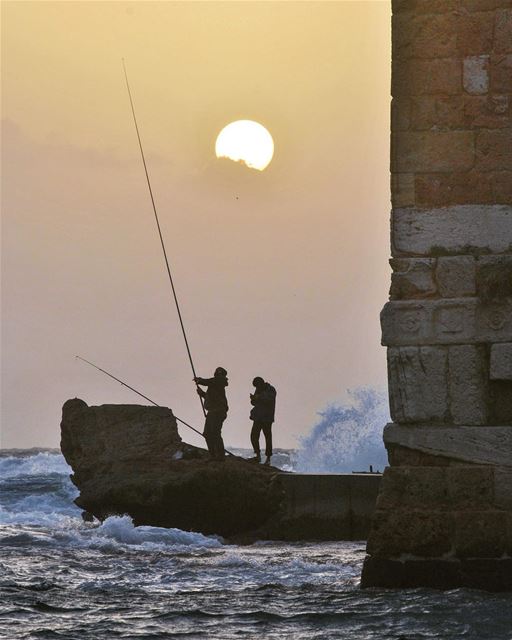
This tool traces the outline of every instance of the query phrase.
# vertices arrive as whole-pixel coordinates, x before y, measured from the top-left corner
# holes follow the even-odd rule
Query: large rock
[[[278,513],[282,497],[282,488],[274,481],[277,469],[249,463],[238,457],[227,457],[225,462],[210,462],[206,451],[184,443],[179,436],[175,417],[169,408],[132,405],[117,405],[89,406],[78,398],[64,403],[61,427],[61,450],[73,470],[72,480],[81,493],[75,501],[78,506],[100,519],[116,514],[129,514],[137,525],[172,527],[228,537],[253,534]]]

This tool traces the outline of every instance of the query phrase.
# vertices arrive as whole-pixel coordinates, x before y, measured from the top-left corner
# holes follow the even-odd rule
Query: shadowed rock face
[[[113,514],[129,514],[137,525],[172,527],[228,537],[249,535],[264,526],[278,512],[282,497],[282,490],[274,480],[276,469],[248,463],[240,458],[229,457],[222,463],[210,462],[206,451],[183,442],[178,433],[176,419],[169,408],[132,405],[115,405],[89,406],[81,399],[72,399],[64,403],[61,426],[61,447],[64,457],[73,470],[72,480],[81,493],[75,501],[79,507],[101,519]]]

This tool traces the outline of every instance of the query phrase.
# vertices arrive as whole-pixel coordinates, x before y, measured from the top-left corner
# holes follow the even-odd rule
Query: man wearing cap
[[[272,454],[272,426],[275,416],[276,390],[273,386],[262,378],[258,376],[254,378],[252,383],[255,388],[255,392],[250,395],[250,401],[253,406],[250,415],[250,419],[253,420],[253,426],[251,432],[251,443],[254,449],[255,457],[250,460],[258,463],[262,461],[259,442],[261,431],[263,431],[266,446],[265,451],[266,458],[265,464],[269,466]]]
[[[198,377],[194,378],[197,388],[197,392],[204,400],[204,407],[207,413],[203,435],[204,434],[209,452],[212,460],[223,461],[225,454],[223,439],[221,434],[223,423],[227,416],[228,406],[225,389],[228,384],[227,371],[222,367],[217,367],[212,378],[207,379]],[[199,385],[207,387],[206,391],[200,388]]]

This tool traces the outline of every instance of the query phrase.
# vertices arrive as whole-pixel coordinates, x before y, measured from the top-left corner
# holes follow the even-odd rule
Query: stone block
[[[469,12],[480,11],[491,11],[495,9],[502,8],[510,8],[512,5],[512,0],[462,0],[459,3],[459,8],[463,8],[464,10]]]
[[[457,425],[481,425],[486,424],[488,418],[487,405],[487,371],[485,353],[481,346],[465,345],[458,345],[449,348],[449,374],[448,378],[449,388],[449,405],[452,422]]]
[[[496,508],[510,511],[512,516],[512,468],[498,467],[494,467],[494,504]],[[510,532],[512,534],[512,528]]]
[[[505,128],[510,126],[510,101],[509,96],[500,94],[492,94],[483,96],[473,95],[468,95],[464,97],[464,108],[463,119],[465,128],[479,128],[496,129]]]
[[[392,558],[407,554],[423,557],[435,557],[449,552],[451,548],[452,519],[447,513],[431,511],[384,511],[376,510],[374,517],[373,526],[367,543],[367,552],[375,557],[385,557]]]
[[[393,271],[391,278],[391,282],[390,295],[391,299],[415,299],[428,298],[433,296],[437,293],[437,288],[434,279],[434,272],[435,260],[424,258],[394,258],[389,261]]]
[[[452,464],[457,463],[500,466],[508,469],[512,469],[512,426],[459,426],[455,427],[439,426],[406,426],[392,423],[385,426],[383,438],[387,449],[397,446],[428,455],[445,458]]]
[[[461,344],[479,342],[479,337],[476,330],[477,301],[473,298],[455,298],[450,300],[412,301],[392,301],[387,303],[381,312],[382,344],[388,346]],[[503,334],[508,335],[508,326]]]
[[[429,344],[429,339],[431,334],[429,325],[430,319],[429,308],[420,303],[414,303],[397,301],[386,303],[380,315],[382,334],[382,344],[385,345]]]
[[[512,171],[500,171],[492,174],[491,178],[494,197],[494,202],[498,204],[512,204]]]
[[[466,302],[460,299],[452,299],[452,302],[441,302],[431,307],[431,329],[432,341],[434,344],[463,343],[474,338],[474,321],[476,308],[473,300]]]
[[[472,510],[456,512],[453,515],[455,526],[454,544],[457,557],[466,558],[500,558],[506,553],[507,540],[505,511],[492,510],[478,511]]]
[[[454,14],[424,15],[419,14],[413,15],[402,15],[398,13],[393,15],[392,22],[392,31],[393,35],[392,46],[392,55],[394,59],[405,58],[448,58],[457,54],[457,18]]]
[[[496,12],[495,17],[494,40],[494,51],[498,53],[512,53],[512,9],[503,9]]]
[[[464,128],[464,97],[461,93],[460,95],[428,95],[410,98],[410,123],[413,130],[429,130],[433,128]]]
[[[467,466],[453,466],[445,468],[447,493],[446,501],[450,509],[455,510],[485,510],[494,508],[494,491],[495,485],[494,468],[490,466],[486,466],[469,465]]]
[[[393,133],[391,139],[391,167],[393,172],[448,172],[469,170],[473,166],[474,158],[474,133],[470,131],[406,131]]]
[[[409,61],[392,58],[392,97],[414,95],[424,95],[435,94],[456,95],[461,92],[462,80],[462,64],[459,58],[445,58],[428,60],[416,59]]]
[[[447,486],[446,469],[441,467],[419,467],[387,467],[384,473],[376,506],[376,510],[444,510],[447,506]]]
[[[391,127],[393,131],[404,130],[409,129],[410,123],[411,101],[409,97],[402,97],[398,98],[393,98],[391,104]]]
[[[475,333],[471,341],[474,342],[512,342],[512,300],[510,299],[502,303],[497,303],[479,306],[476,316],[476,324]]]
[[[466,56],[480,54],[489,53],[493,48],[494,14],[488,10],[483,12],[467,13],[458,13],[456,21],[456,48],[459,53]]]
[[[388,374],[391,417],[399,423],[442,422],[446,419],[448,413],[447,374],[447,356],[446,349],[438,347],[402,347],[388,349]]]
[[[491,345],[490,366],[490,379],[495,380],[508,380],[512,381],[512,343],[504,343],[502,344],[495,344]]]
[[[490,57],[490,83],[491,91],[498,93],[508,94],[512,93],[512,54],[497,54]]]
[[[460,0],[392,0],[392,8],[393,14],[400,13],[429,14],[439,14],[450,13],[460,8]]]
[[[467,172],[441,173],[415,174],[415,205],[423,207],[436,207],[478,203],[483,204],[494,204],[495,200],[492,174],[473,171]]]
[[[391,188],[392,202],[393,206],[401,207],[404,206],[413,206],[415,203],[415,181],[414,174],[410,173],[395,173],[391,175]]]
[[[512,298],[512,255],[500,255],[498,256],[480,256],[476,262],[477,268],[476,278],[477,288],[477,294],[484,304],[497,304],[498,309],[503,304],[507,305],[507,298]]]
[[[476,270],[475,259],[471,256],[451,256],[449,257],[440,257],[437,262],[436,276],[439,292],[443,297],[450,298],[469,296],[474,296],[476,292]]]
[[[483,130],[478,133],[476,143],[475,168],[480,171],[503,170],[512,171],[512,128],[504,130]]]
[[[489,87],[489,55],[482,55],[480,56],[476,56],[466,57],[463,62],[463,85],[466,92],[475,95],[487,94]]]
[[[406,208],[395,208],[392,212],[392,251],[394,256],[412,255],[423,256],[477,253],[501,253],[512,250],[512,207],[503,205],[457,205],[451,207],[426,209]]]

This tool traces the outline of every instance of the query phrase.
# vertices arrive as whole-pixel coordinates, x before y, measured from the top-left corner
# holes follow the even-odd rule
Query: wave
[[[134,549],[141,550],[173,550],[189,548],[214,548],[222,545],[222,539],[213,536],[209,537],[198,533],[155,527],[143,526],[135,527],[130,516],[113,516],[98,524],[84,523],[74,502],[78,492],[69,477],[72,470],[60,453],[35,451],[30,455],[11,455],[0,457],[0,544],[11,546],[36,545],[53,545],[119,551]]]
[[[347,399],[342,403],[333,403],[319,413],[320,419],[308,435],[300,439],[301,446],[297,455],[296,470],[302,472],[344,473],[348,472],[366,470],[372,465],[374,470],[383,469],[387,463],[387,456],[382,439],[383,428],[390,419],[386,392],[366,386],[347,391]]]
[[[9,455],[0,457],[0,481],[10,478],[22,476],[48,475],[53,473],[61,475],[69,475],[72,471],[71,467],[67,464],[63,456],[58,452],[43,452],[38,451],[32,455]]]

